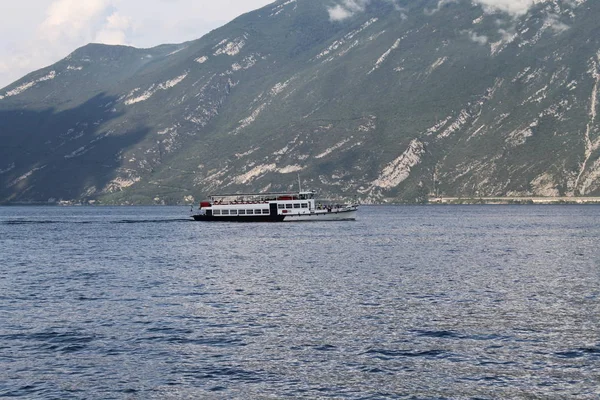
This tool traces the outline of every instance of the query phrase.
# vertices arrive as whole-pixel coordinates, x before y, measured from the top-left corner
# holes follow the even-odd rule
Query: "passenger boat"
[[[201,202],[197,214],[192,215],[193,219],[197,221],[238,222],[282,222],[305,221],[330,221],[355,220],[358,204],[332,205],[322,205],[316,203],[314,191],[299,191],[292,193],[233,194],[210,196],[210,200]]]

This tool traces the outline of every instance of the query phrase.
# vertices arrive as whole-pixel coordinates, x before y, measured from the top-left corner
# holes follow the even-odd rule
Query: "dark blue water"
[[[108,208],[0,207],[0,398],[53,399],[478,399],[516,398],[539,399],[600,399],[600,206],[408,206],[404,207],[361,207],[358,221],[285,224],[213,224],[186,221],[189,209],[173,207]]]

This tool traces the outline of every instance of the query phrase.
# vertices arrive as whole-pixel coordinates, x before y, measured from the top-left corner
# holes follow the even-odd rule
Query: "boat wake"
[[[174,223],[189,222],[193,222],[193,220],[189,219],[184,219],[178,218],[180,219],[155,219],[133,220],[129,220],[111,221],[111,223],[116,224],[138,224],[159,223]]]
[[[193,220],[180,218],[178,219],[152,219],[136,220],[96,221],[77,221],[39,220],[25,220],[21,219],[17,220],[12,220],[0,221],[0,225],[43,225],[66,224],[78,224],[76,225],[85,224],[145,224],[154,223],[152,224],[161,223],[173,223],[190,222]]]
[[[8,220],[6,221],[0,221],[0,224],[5,225],[45,225],[56,224],[83,223],[93,223],[90,221],[79,221],[75,222],[65,221],[41,220]]]

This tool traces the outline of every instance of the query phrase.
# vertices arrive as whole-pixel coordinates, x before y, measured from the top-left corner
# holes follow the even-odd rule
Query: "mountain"
[[[293,189],[299,173],[304,187],[318,190],[322,198],[358,198],[367,202],[421,202],[432,194],[451,196],[511,196],[522,195],[561,196],[600,196],[600,129],[598,113],[600,74],[600,2],[592,0],[532,0],[529,9],[492,7],[489,0],[357,0],[341,2],[317,0],[282,0],[244,15],[196,41],[147,49],[91,44],[77,50],[62,61],[27,76],[0,91],[0,202],[96,201],[115,204],[184,203],[214,193]]]

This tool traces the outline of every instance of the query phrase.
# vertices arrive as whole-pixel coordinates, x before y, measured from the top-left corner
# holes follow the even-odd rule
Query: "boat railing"
[[[270,202],[265,200],[266,201],[214,201],[213,200],[212,205],[234,205],[253,204],[267,204]]]
[[[214,195],[210,196],[211,203],[221,202],[221,204],[231,204],[236,201],[238,202],[262,203],[272,201],[310,200],[314,199],[315,192],[273,192],[257,194],[246,194],[242,193],[238,194],[230,194]]]

